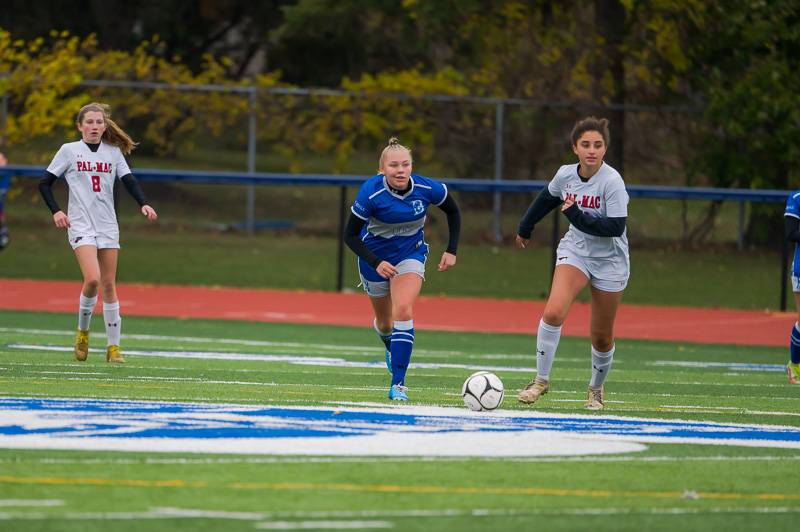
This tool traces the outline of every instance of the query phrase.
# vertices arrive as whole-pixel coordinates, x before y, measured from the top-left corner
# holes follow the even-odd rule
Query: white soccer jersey
[[[120,149],[102,141],[96,152],[92,151],[83,140],[62,145],[46,170],[59,177],[64,176],[69,188],[68,216],[70,223],[69,236],[104,235],[117,240],[119,233],[114,204],[113,189],[115,180],[130,173],[130,169]]]
[[[627,207],[629,200],[623,179],[618,172],[604,162],[598,172],[585,182],[578,176],[578,164],[561,166],[547,187],[550,194],[563,200],[573,199],[578,208],[590,215],[606,217],[627,217]],[[571,224],[560,244],[579,256],[594,259],[609,259],[613,268],[627,269],[629,265],[629,250],[626,229],[620,237],[604,237],[587,234]]]

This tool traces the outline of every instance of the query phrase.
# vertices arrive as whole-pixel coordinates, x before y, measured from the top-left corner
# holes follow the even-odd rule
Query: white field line
[[[394,523],[386,521],[341,521],[320,520],[316,521],[268,521],[255,524],[255,529],[270,530],[303,530],[354,529],[385,529],[394,528]]]
[[[113,398],[103,395],[82,393],[77,397],[88,400],[142,401],[163,402],[199,402],[217,405],[225,398],[221,396],[205,396],[197,395],[187,399],[186,395],[178,396],[156,396],[115,394]],[[303,398],[295,399],[282,398],[278,406],[291,406],[315,408],[320,406],[320,401],[316,399],[307,399]],[[264,397],[238,397],[235,402],[240,405],[249,405],[264,406]],[[407,405],[388,401],[384,403],[369,403],[370,405],[377,406],[385,410],[392,410],[407,411]],[[51,399],[52,395],[40,393],[23,393],[15,392],[12,396],[20,398],[34,398]],[[415,401],[415,406],[437,408],[442,404],[420,401]],[[387,388],[379,388],[383,392]],[[8,395],[0,392],[0,396]],[[346,404],[337,402],[332,404]]]
[[[124,354],[133,356],[175,358],[226,360],[274,362],[283,362],[291,364],[321,366],[350,367],[368,368],[379,367],[385,364],[383,360],[367,362],[350,361],[340,358],[313,356],[300,356],[296,354],[269,354],[199,351],[148,351],[125,349]],[[414,368],[431,369],[462,369],[534,373],[536,368],[528,367],[518,367],[490,366],[478,364],[426,363],[417,362],[410,365]],[[50,346],[30,344],[11,344],[6,347],[13,349],[54,352],[72,352],[74,347],[62,346]],[[89,354],[101,355],[101,351],[97,349],[91,349]]]
[[[258,347],[272,347],[295,348],[303,350],[328,350],[338,352],[355,354],[351,351],[361,351],[368,355],[374,355],[382,349],[377,339],[374,345],[350,345],[292,342],[279,342],[211,337],[196,337],[140,334],[127,334],[123,337],[130,339],[150,341],[161,341],[214,344],[240,345]],[[8,328],[0,327],[0,332],[55,336],[74,336],[74,331],[66,331],[41,329]],[[418,347],[414,352],[431,356],[439,356],[466,355],[460,351],[438,350],[430,350]],[[472,355],[491,358],[530,358],[536,355],[532,353],[493,353],[491,354],[478,354]]]
[[[689,411],[701,413],[726,413],[733,412],[751,415],[787,416],[796,416],[800,417],[800,412],[763,411],[758,411],[746,409],[741,409],[737,407],[711,406],[689,405],[660,405],[659,408],[661,408],[685,412]]]
[[[785,388],[786,384],[729,383],[691,381],[660,381],[648,380],[648,383],[656,385],[711,386],[730,386],[760,388]],[[465,364],[412,363],[411,368],[416,370],[423,369],[466,369],[471,370],[489,367]],[[328,362],[320,365],[328,367],[337,367],[384,368],[384,362],[364,363],[346,361],[342,359],[326,358]],[[291,363],[295,360],[301,361],[300,365],[315,365],[311,362],[321,357],[303,357],[282,355],[276,360],[265,358],[270,355],[257,355],[262,362],[286,362]],[[614,392],[618,396],[680,397],[701,396],[702,394],[637,393]],[[60,346],[39,346],[13,345],[9,347],[44,351],[71,352],[72,348]],[[185,371],[186,367],[138,366],[126,363],[126,368],[150,371],[156,370],[171,371]],[[13,366],[54,367],[75,368],[77,363],[38,363],[20,362]],[[490,369],[499,372],[529,372],[535,375],[535,368],[515,367],[490,367]],[[204,371],[262,373],[268,370],[214,368],[205,368]],[[620,378],[624,371],[614,372],[613,383],[641,383],[641,379],[634,378],[630,379]],[[189,358],[219,359],[215,353],[192,353]],[[232,356],[224,360],[251,360],[243,358],[249,353],[224,353]],[[143,355],[182,358],[181,353],[187,352],[159,352],[159,355]],[[714,398],[727,399],[739,399],[744,396],[740,395],[715,395]],[[570,378],[558,379],[563,383],[582,382],[586,379]],[[63,372],[26,371],[32,375],[51,373],[63,375]],[[796,397],[787,396],[779,399],[783,401],[800,401],[800,396]],[[416,376],[441,377],[439,375],[416,372]],[[358,372],[351,375],[373,376],[372,372]],[[551,393],[574,393],[571,391],[551,390]],[[114,380],[129,380],[138,377],[126,376]],[[297,370],[292,372],[318,374],[318,372]],[[113,375],[113,370],[106,373],[94,373],[98,375]],[[136,351],[125,351],[126,354],[136,354]],[[151,379],[168,378],[152,376]],[[137,378],[149,378],[144,375]],[[334,364],[339,360],[342,364]],[[69,374],[85,374],[71,372]],[[175,377],[176,380],[185,378]],[[199,356],[205,354],[209,356]]]
[[[207,519],[249,521],[265,521],[273,519],[366,519],[418,518],[483,517],[548,516],[605,516],[628,515],[703,515],[726,514],[736,515],[761,514],[800,514],[800,507],[773,506],[747,507],[735,507],[706,507],[702,508],[682,507],[647,508],[621,508],[607,507],[585,508],[541,509],[518,508],[428,509],[342,511],[259,512],[237,512],[174,508],[154,508],[145,512],[71,512],[60,514],[30,513],[22,512],[0,512],[0,520],[55,521],[108,521],[117,520],[122,521],[164,519]]]
[[[59,499],[0,499],[0,507],[48,507],[63,506],[65,501]]]
[[[187,466],[200,465],[260,464],[355,463],[382,463],[451,462],[497,461],[510,462],[542,462],[631,463],[708,462],[791,462],[800,461],[800,454],[781,456],[770,455],[738,456],[715,455],[711,456],[608,456],[538,457],[477,457],[471,458],[451,457],[284,457],[202,458],[116,458],[112,459],[104,458],[52,458],[44,457],[32,459],[0,459],[0,463],[35,463],[49,465],[183,465]]]
[[[692,361],[672,360],[662,360],[658,361],[652,361],[646,362],[646,365],[662,367],[698,368],[703,369],[722,369],[738,371],[743,371],[749,373],[754,372],[785,372],[786,368],[785,364],[770,364],[748,363],[726,362]]]
[[[196,382],[206,384],[238,385],[245,386],[256,386],[273,387],[277,386],[286,387],[329,387],[329,384],[293,383],[260,382],[246,381],[231,381],[211,380],[199,378],[164,377],[148,376],[138,376],[126,375],[128,376],[113,378],[100,378],[72,377],[63,378],[47,377],[41,377],[40,380],[70,381],[115,382],[136,381],[145,382]],[[351,387],[337,386],[337,389],[353,391],[385,391],[388,387],[371,387],[365,386]],[[427,390],[429,388],[418,388]]]
[[[190,377],[143,375],[133,375],[115,376],[112,372],[106,373],[77,373],[77,375],[99,375],[99,378],[85,377],[73,377],[71,372],[69,378],[62,372],[48,372],[28,371],[24,374],[44,380],[71,381],[124,382],[136,381],[143,382],[193,382],[208,384],[273,387],[277,386],[292,387],[328,387],[328,384],[264,382],[260,381],[221,380]],[[678,405],[659,405],[659,408],[704,412],[727,410],[733,412],[748,413],[762,415],[785,415],[800,416],[800,412],[762,411],[754,411],[737,407],[728,406]],[[686,398],[686,395],[668,394],[634,393],[614,392],[615,397],[622,397],[629,396],[640,399],[644,397],[677,397]],[[445,395],[453,397],[460,397],[460,392],[451,392],[449,387],[439,386],[415,386],[413,390],[440,391]],[[339,387],[339,389],[354,391],[381,391],[385,387],[353,386],[351,387]],[[574,403],[584,403],[586,398],[553,398],[551,402]],[[614,404],[635,404],[635,402],[618,399],[607,399],[605,403]],[[572,390],[551,390],[551,394],[572,395],[579,392]],[[737,399],[743,396],[713,396],[720,399]],[[416,373],[416,377],[428,376],[436,377],[439,375],[427,375]],[[800,397],[794,398],[788,397],[780,400],[800,400]],[[374,376],[374,373],[359,373],[365,376]],[[352,403],[357,406],[366,406],[360,403]],[[50,377],[51,374],[60,375],[57,377]],[[303,372],[313,374],[318,372]],[[154,368],[142,368],[150,370]]]
[[[671,412],[689,414],[707,413],[724,414],[734,413],[739,415],[758,416],[768,415],[775,416],[797,416],[797,412],[771,411],[753,411],[745,409],[739,411],[721,410],[716,410],[712,407],[692,406],[684,409],[678,407],[667,409]],[[180,402],[188,400],[185,396],[132,396],[120,394],[114,396],[114,400],[151,401],[175,401]],[[396,409],[403,410],[404,405],[400,404],[364,402],[325,402],[329,404],[353,406],[379,407],[386,409]],[[279,404],[315,407],[319,405],[319,401],[311,399],[282,398]],[[634,402],[618,401],[625,404],[626,411],[648,413],[659,411],[660,407],[651,407],[637,408]],[[383,392],[385,387],[350,387],[345,389],[358,392]],[[190,400],[217,404],[221,397],[194,396]],[[43,376],[42,380],[72,380],[76,381],[97,380],[104,382],[124,381],[126,379],[57,379]],[[237,402],[243,404],[263,404],[263,398],[237,398]],[[25,393],[15,392],[15,397],[50,398],[49,394]],[[108,395],[83,394],[81,399],[108,400]],[[325,387],[329,386],[322,384],[289,384],[283,383],[276,386]],[[419,407],[433,407],[442,406],[438,403],[414,402]],[[435,391],[442,388],[424,387],[414,387],[418,390]],[[572,391],[551,391],[550,393],[571,394],[578,392]],[[639,393],[634,395],[641,398],[648,395]],[[584,399],[576,400],[575,403],[582,403]],[[501,411],[512,412],[505,408]],[[566,410],[573,410],[569,406]]]

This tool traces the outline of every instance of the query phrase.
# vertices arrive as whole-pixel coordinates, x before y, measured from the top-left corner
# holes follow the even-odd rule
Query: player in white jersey
[[[78,329],[75,342],[75,358],[84,362],[88,357],[90,320],[97,301],[98,288],[103,292],[103,310],[108,338],[106,356],[107,362],[122,363],[124,359],[120,352],[121,320],[116,289],[116,272],[119,248],[119,235],[114,202],[114,186],[117,179],[121,180],[127,189],[140,205],[142,214],[150,220],[156,220],[157,214],[149,204],[123,156],[129,154],[136,144],[109,116],[109,108],[106,104],[92,103],[81,108],[77,116],[77,127],[82,135],[82,140],[62,145],[48,167],[45,176],[40,182],[39,190],[52,213],[56,227],[67,230],[69,242],[74,251],[83,276],[83,284],[79,302]],[[63,212],[56,201],[51,186],[62,175],[65,179],[69,188],[68,215]]]
[[[534,226],[549,212],[560,205],[562,213],[570,220],[570,227],[558,245],[555,271],[549,296],[537,333],[537,375],[518,395],[519,402],[532,403],[548,392],[550,385],[550,372],[560,337],[562,325],[574,300],[587,284],[591,285],[592,314],[590,327],[592,370],[586,406],[590,411],[604,408],[603,385],[610,370],[615,349],[613,330],[616,315],[630,272],[626,227],[628,196],[621,175],[603,161],[609,142],[608,120],[589,117],[576,123],[571,134],[572,147],[580,162],[576,164],[562,166],[548,185],[537,197],[521,220],[516,239],[516,247],[525,248],[529,242]]]
[[[432,179],[412,173],[411,151],[392,138],[382,152],[379,163],[379,173],[368,180],[362,185],[352,207],[344,237],[346,244],[357,254],[359,273],[365,290],[370,297],[375,315],[374,327],[384,344],[387,368],[393,374],[387,397],[392,400],[408,401],[405,379],[414,344],[413,306],[420,292],[424,278],[428,249],[423,230],[428,208],[432,204],[440,208],[447,216],[449,235],[448,245],[438,264],[438,271],[445,271],[455,265],[460,226],[460,215],[458,207],[444,184]]]

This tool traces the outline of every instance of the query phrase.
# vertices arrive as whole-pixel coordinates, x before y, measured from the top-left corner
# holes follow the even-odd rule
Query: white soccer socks
[[[537,358],[537,377],[548,381],[555,354],[559,343],[562,327],[549,325],[542,320],[540,320],[537,336],[536,344]]]
[[[78,329],[82,331],[88,331],[90,328],[90,324],[94,308],[97,302],[97,296],[90,298],[85,297],[81,292],[79,303]]]
[[[106,342],[109,346],[113,345],[118,346],[120,345],[121,330],[121,321],[119,300],[114,303],[103,303],[103,311],[108,341]]]
[[[598,352],[593,345],[591,349],[592,367],[592,373],[589,385],[590,388],[597,389],[602,387],[607,377],[612,365],[615,346],[614,346],[607,352]]]

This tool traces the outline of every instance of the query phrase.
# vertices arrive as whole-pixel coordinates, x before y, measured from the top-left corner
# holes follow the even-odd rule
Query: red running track
[[[123,315],[320,324],[370,327],[372,322],[372,310],[366,295],[319,292],[129,284],[119,284],[118,289]],[[618,314],[615,333],[620,338],[750,345],[786,346],[795,315],[787,313],[633,305],[622,304]],[[431,330],[534,334],[544,307],[543,301],[497,300],[478,298],[457,298],[422,296],[415,307],[415,327]],[[80,282],[0,279],[0,309],[54,312],[77,312]],[[565,336],[587,337],[589,332],[590,305],[575,303],[562,330]]]

